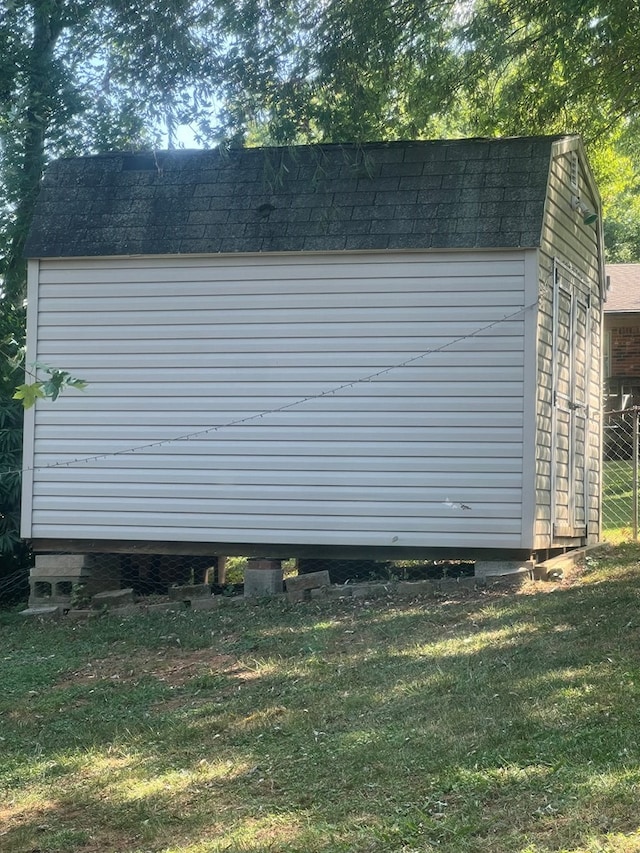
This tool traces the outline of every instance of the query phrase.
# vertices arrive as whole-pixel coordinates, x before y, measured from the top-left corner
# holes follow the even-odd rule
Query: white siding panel
[[[300,499],[294,496],[277,499],[269,496],[257,498],[254,491],[253,497],[243,500],[215,499],[208,496],[201,499],[164,498],[154,495],[154,514],[168,518],[182,515],[203,525],[212,524],[211,515],[217,519],[247,517],[259,516],[261,528],[266,517],[274,518],[273,525],[280,527],[284,518],[311,516],[315,525],[319,519],[341,518],[340,525],[360,524],[369,519],[382,517],[392,519],[396,529],[419,529],[423,525],[422,516],[438,520],[442,528],[447,529],[463,520],[464,529],[480,528],[492,519],[519,519],[519,505],[511,503],[477,504],[477,512],[472,506],[467,510],[449,508],[447,500],[433,502],[422,500],[418,502],[404,502],[388,499],[383,503],[370,494],[370,501],[360,497],[336,501],[335,496],[325,501]],[[100,499],[104,514],[140,513],[141,502],[138,498],[106,497],[101,495]],[[39,496],[34,499],[34,508],[56,513],[58,496]],[[81,516],[86,513],[87,499],[80,497],[66,497],[65,508]],[[357,502],[358,514],[354,515],[354,502]]]
[[[274,412],[269,415],[269,427],[295,428],[312,426],[349,428],[362,426],[362,412],[367,411],[367,427],[450,427],[451,417],[450,412],[402,411],[393,410],[389,411],[361,408],[357,411],[345,407],[328,412],[306,407]],[[119,411],[110,412],[109,423],[105,426],[103,415],[95,412],[78,413],[74,419],[76,425],[84,424],[85,435],[98,426],[109,431],[110,438],[116,426],[127,426],[132,430],[155,428],[162,429],[161,437],[166,437],[168,426],[185,428],[184,414],[181,410],[161,412]],[[456,428],[466,427],[473,431],[475,438],[478,428],[489,427],[496,429],[507,427],[521,427],[523,419],[520,411],[497,412],[493,411],[458,411]],[[214,417],[210,411],[191,412],[190,418],[193,428],[208,427],[216,423],[223,425],[246,417],[248,411],[234,410],[216,413]],[[55,423],[64,424],[69,423],[69,412],[51,412],[46,425]]]
[[[515,547],[521,546],[523,379],[524,253],[288,256],[216,258],[118,259],[41,262],[38,322],[38,357],[89,381],[85,394],[68,392],[54,404],[37,405],[35,435],[32,537],[282,544]]]
[[[451,456],[383,456],[381,452],[374,456],[332,453],[332,447],[325,457],[308,453],[298,456],[291,454],[286,447],[281,453],[257,456],[246,452],[234,455],[211,455],[199,458],[195,453],[186,463],[184,456],[164,451],[160,465],[157,455],[146,456],[140,452],[105,455],[88,459],[72,454],[66,456],[37,454],[35,464],[43,480],[52,477],[60,481],[59,469],[72,464],[74,468],[73,482],[82,481],[82,473],[98,469],[99,473],[90,473],[101,483],[103,477],[116,476],[125,489],[132,480],[142,481],[147,472],[166,471],[170,479],[174,471],[189,471],[188,478],[180,481],[197,482],[203,477],[210,478],[211,482],[222,482],[220,478],[237,476],[240,483],[245,471],[303,472],[313,485],[317,471],[339,472],[346,476],[342,479],[335,477],[333,482],[352,482],[353,472],[366,472],[377,478],[378,487],[391,475],[399,477],[411,474],[452,474]],[[456,453],[457,464],[452,472],[466,478],[464,482],[474,483],[472,475],[481,474],[485,480],[501,484],[501,477],[495,475],[494,451],[485,458],[474,448],[466,448],[466,453]],[[517,474],[520,483],[522,463],[519,455],[502,456],[501,473]]]
[[[229,486],[251,488],[261,487],[261,494],[276,481],[283,487],[303,486],[308,497],[310,486],[335,488],[335,472],[331,469],[315,467],[313,462],[303,471],[291,466],[287,468],[283,459],[281,467],[264,469],[254,467],[227,469],[218,468],[214,471],[200,470],[185,484],[183,470],[174,468],[140,469],[136,472],[136,484],[127,484],[127,495],[156,493],[160,495],[162,490],[187,490],[190,495],[203,490]],[[385,483],[389,488],[398,487],[420,499],[431,489],[434,501],[446,494],[452,502],[463,498],[456,491],[464,488],[465,495],[478,492],[486,496],[498,494],[502,497],[519,489],[520,479],[518,471],[495,474],[491,477],[492,487],[488,487],[485,472],[480,470],[458,472],[402,470],[385,472]],[[40,472],[36,493],[56,495],[61,494],[122,494],[122,470],[114,467],[103,468],[98,479],[92,467],[84,466],[75,472],[74,483],[61,483],[56,468],[45,469]],[[349,472],[349,485],[341,488],[340,494],[344,496],[345,490],[357,487],[378,488],[380,484],[380,471],[359,470],[355,465]],[[498,488],[503,489],[498,493],[493,491]]]
[[[518,251],[479,255],[471,252],[453,257],[451,253],[432,253],[425,268],[423,253],[345,254],[267,255],[215,257],[213,264],[210,257],[189,257],[186,264],[184,257],[146,257],[139,267],[126,258],[109,258],[106,264],[100,259],[77,259],[71,268],[66,260],[47,260],[39,280],[44,283],[78,283],[88,285],[110,284],[115,280],[134,284],[164,282],[174,283],[219,282],[222,289],[237,281],[248,281],[254,292],[263,292],[265,282],[301,281],[323,279],[328,290],[334,281],[356,282],[360,279],[374,280],[374,284],[367,284],[366,293],[376,288],[375,279],[381,282],[378,286],[384,289],[384,280],[399,277],[399,290],[407,279],[423,279],[426,287],[441,289],[443,280],[455,282],[463,278],[471,288],[482,288],[483,281],[494,276],[496,258],[501,262],[500,278],[515,277],[519,283],[522,272],[522,257]]]
[[[323,345],[328,338],[331,346],[337,343],[331,339],[339,338],[341,346],[344,338],[374,338],[391,336],[394,340],[421,336],[429,342],[431,350],[467,337],[485,335],[491,339],[495,336],[516,336],[522,333],[522,320],[502,321],[503,317],[512,315],[513,311],[509,308],[498,314],[498,309],[493,313],[499,323],[478,322],[473,309],[468,310],[469,321],[429,320],[391,324],[382,319],[386,311],[381,309],[379,322],[371,321],[364,323],[318,323],[314,314],[303,325],[305,337],[318,339]],[[214,337],[221,339],[245,339],[248,331],[242,322],[219,324],[213,337],[211,325],[199,323],[201,317],[198,311],[186,319],[175,315],[174,320],[163,325],[141,324],[133,332],[130,324],[109,327],[109,339],[121,342],[120,346],[125,348],[131,338],[163,341],[182,340],[186,337],[206,341]],[[41,340],[68,340],[70,336],[77,340],[90,341],[100,340],[105,331],[103,318],[97,318],[97,326],[86,325],[75,322],[72,330],[67,324],[67,315],[58,316],[58,325],[47,323],[42,324],[39,331]],[[262,325],[257,324],[250,331],[251,335],[278,340],[285,336],[300,334],[302,324],[283,322]]]
[[[464,338],[459,341],[441,335],[416,337],[400,334],[396,337],[353,337],[334,340],[321,338],[297,337],[293,332],[285,338],[242,337],[235,339],[229,337],[219,340],[207,337],[207,350],[203,353],[202,340],[194,338],[128,340],[124,355],[130,362],[131,356],[152,358],[164,355],[171,356],[197,353],[202,359],[210,356],[228,360],[238,356],[251,356],[257,352],[266,358],[281,357],[300,357],[311,358],[332,351],[338,356],[342,353],[358,353],[359,359],[376,356],[384,359],[384,364],[401,362],[404,358],[396,358],[394,354],[403,353],[415,355],[430,349],[432,359],[444,354],[461,355],[468,359],[468,353],[489,354],[522,352],[522,337],[518,335],[509,336],[501,333],[505,330],[502,323],[494,329],[494,334],[482,333],[472,338]],[[77,337],[70,338],[46,339],[42,335],[40,343],[42,353],[84,359],[92,356],[99,341],[100,357],[108,353],[113,356],[123,354],[123,344],[119,338],[96,336],[84,340]]]
[[[212,322],[233,321],[236,311],[241,311],[249,323],[251,315],[246,310],[246,296],[251,295],[252,308],[260,313],[258,322],[280,317],[282,301],[286,299],[288,310],[298,309],[306,312],[315,309],[329,317],[337,313],[342,321],[349,321],[349,308],[361,312],[362,292],[348,292],[348,282],[341,282],[341,291],[303,294],[277,293],[267,295],[238,293],[219,296],[211,316]],[[95,318],[95,312],[111,312],[114,307],[113,299],[96,295],[80,295],[74,292],[66,297],[57,296],[53,287],[41,290],[39,301],[42,313],[73,312],[78,299],[82,298],[87,308],[87,316]],[[152,310],[159,321],[166,320],[166,312],[170,312],[169,320],[174,313],[175,285],[172,294],[118,295],[118,314],[126,313],[134,324],[140,312]],[[476,307],[478,317],[495,305],[519,307],[519,293],[517,289],[499,289],[487,293],[477,290],[465,293],[465,305]],[[410,296],[413,309],[428,308],[434,319],[444,310],[448,319],[451,309],[449,293],[425,292],[419,289],[420,279],[413,288],[402,292]],[[397,312],[399,290],[392,293],[387,292],[367,292],[367,302],[370,310],[374,311],[378,308],[389,308]],[[182,310],[200,310],[207,293],[195,295],[181,294]],[[327,298],[331,295],[331,309],[327,308]],[[365,279],[362,290],[369,283]],[[290,321],[296,322],[294,314]],[[512,288],[514,280],[509,278]],[[127,292],[131,294],[131,285]]]
[[[232,368],[239,379],[242,369],[252,370],[252,377],[256,370],[281,369],[286,366],[294,379],[296,370],[305,369],[311,374],[312,368],[321,368],[326,372],[327,356],[326,352],[260,353],[260,367],[256,368],[256,356],[254,352],[220,353],[198,354],[198,370],[211,374],[211,370]],[[104,368],[104,354],[86,353],[66,355],[67,367],[83,368],[86,374],[90,369],[95,379],[101,379],[99,371],[109,371],[106,378],[114,378],[122,369],[138,372],[146,368],[156,375],[159,370],[176,372],[176,353],[167,351],[165,346],[164,352],[148,354],[135,354],[136,368],[132,368],[132,353],[113,352],[109,354],[109,368]],[[405,361],[412,355],[400,352],[368,352],[360,350],[356,356],[352,354],[348,361],[353,362],[350,367],[341,369],[350,371],[352,377],[354,369],[369,368],[371,373],[377,368],[386,368],[392,359],[396,364]],[[473,362],[475,368],[500,366],[513,368],[522,366],[522,351],[475,351]],[[469,369],[469,352],[440,351],[428,354],[428,370],[459,368]],[[409,368],[421,370],[420,363],[425,360],[422,358],[403,369],[402,379],[410,378]],[[177,374],[179,380],[184,379],[184,375]],[[194,375],[190,370],[190,378]]]
[[[449,443],[516,443],[521,446],[521,429],[468,426],[427,427],[421,426],[410,427],[352,426],[322,426],[322,438],[317,439],[318,427],[309,425],[293,429],[262,424],[258,426],[222,426],[213,434],[217,443],[267,444],[281,442],[301,444],[306,447],[317,441],[345,444],[349,437],[354,446],[368,443],[372,446],[385,443],[394,448],[401,444],[402,448],[417,447],[424,445],[425,429],[429,430],[430,446],[441,446],[447,448]],[[114,425],[104,424],[98,427],[84,426],[82,440],[71,437],[47,439],[47,427],[36,427],[36,439],[42,452],[54,452],[63,451],[67,448],[80,452],[86,452],[98,442],[113,442]],[[166,439],[168,434],[164,427],[128,427],[126,441],[136,445]],[[209,446],[212,435],[193,435],[189,443],[206,442]]]
[[[107,540],[217,543],[224,549],[224,543],[272,545],[303,546],[311,544],[318,546],[346,545],[367,548],[402,546],[406,548],[437,548],[441,547],[466,548],[478,547],[479,534],[474,531],[447,532],[426,523],[421,530],[396,534],[392,523],[383,529],[380,520],[364,530],[354,528],[346,532],[332,527],[320,529],[316,525],[305,527],[298,518],[294,527],[284,531],[269,524],[264,528],[235,528],[229,524],[220,527],[191,525],[185,537],[185,527],[175,518],[166,519],[153,516],[138,525],[124,527],[119,523],[99,514],[95,519],[77,518],[73,526],[73,536],[79,539],[99,539]],[[521,548],[521,535],[518,524],[512,532],[484,528],[487,542],[494,541],[498,534],[502,548]],[[55,522],[38,526],[37,537],[56,540],[60,538],[60,524]]]
[[[391,398],[429,398],[436,396],[460,398],[468,395],[483,394],[491,398],[517,397],[521,390],[521,382],[513,381],[491,380],[489,367],[482,370],[483,381],[455,381],[447,378],[445,372],[431,381],[432,372],[425,371],[425,381],[406,382],[385,377],[371,382],[366,373],[362,381],[350,380],[348,389],[340,381],[335,385],[328,381],[246,383],[238,384],[231,376],[224,382],[202,382],[190,381],[188,369],[182,382],[163,383],[161,370],[152,383],[139,381],[139,374],[135,373],[136,381],[106,382],[92,381],[92,400],[102,396],[109,397],[132,398],[130,405],[138,405],[147,397],[157,397],[160,385],[168,400],[174,400],[177,406],[183,394],[190,396],[200,393],[204,397],[209,397],[236,406],[237,398],[253,400],[259,396],[264,397],[269,409],[276,408],[275,400],[283,400],[282,406],[296,404],[310,397],[346,395],[351,399],[364,397]],[[90,377],[88,371],[82,378]]]
[[[178,418],[181,425],[187,422],[183,412],[189,412],[189,422],[198,423],[203,419],[206,424],[225,423],[238,417],[272,408],[282,407],[291,402],[291,398],[257,397],[236,398],[226,401],[234,409],[221,409],[220,399],[197,396],[190,397],[185,394],[176,399],[159,396],[140,399],[137,403],[126,397],[101,395],[100,411],[88,410],[85,397],[76,395],[64,398],[64,409],[55,406],[55,411],[42,412],[49,423],[59,416],[60,422],[68,422],[72,415],[73,424],[83,423],[85,418],[102,417],[102,412],[108,411],[116,420],[121,414],[133,423],[153,423],[165,417]],[[414,413],[428,413],[432,423],[440,423],[453,412],[457,413],[456,423],[463,417],[481,417],[483,413],[493,414],[496,419],[504,417],[506,413],[521,413],[521,399],[516,396],[499,396],[495,393],[489,397],[456,397],[446,396],[413,397],[402,411]],[[397,402],[391,397],[358,396],[358,405],[355,411],[352,397],[332,395],[331,411],[327,411],[326,397],[310,398],[286,411],[302,415],[309,412],[329,414],[362,412],[373,413],[398,412]],[[279,410],[269,417],[279,417]]]
[[[195,383],[199,388],[211,384],[232,383],[242,387],[268,387],[271,382],[279,384],[283,374],[283,367],[261,365],[251,367],[192,367],[186,375],[183,367],[151,368],[132,367],[121,369],[109,366],[88,368],[83,375],[88,381],[107,388],[122,383],[133,386],[154,383],[161,372],[165,386],[175,385],[176,392],[188,383]],[[331,389],[343,383],[366,380],[369,376],[378,385],[390,384],[403,386],[410,384],[422,386],[426,378],[431,383],[442,383],[479,382],[485,378],[487,365],[479,366],[475,364],[448,366],[443,364],[407,365],[377,376],[378,368],[373,368],[359,374],[354,373],[354,367],[330,366],[286,367],[287,382],[292,383],[316,385],[326,383]],[[502,363],[493,365],[492,375],[497,382],[518,383],[522,382],[522,366]]]
[[[354,457],[363,454],[372,458],[403,457],[418,460],[434,457],[448,460],[453,470],[458,468],[451,458],[462,459],[476,456],[495,459],[520,458],[522,443],[478,442],[428,442],[365,441],[355,439],[351,441],[324,441],[319,438],[314,441],[290,441],[280,440],[271,442],[222,439],[223,430],[206,438],[193,439],[170,437],[163,441],[155,440],[157,447],[151,447],[123,438],[97,442],[69,437],[48,439],[40,457],[40,446],[45,444],[43,439],[37,442],[36,464],[75,464],[94,454],[115,455],[135,455],[142,465],[143,453],[151,456],[150,464],[164,465],[164,456],[168,447],[172,456],[181,457],[183,465],[190,467],[202,464],[211,467],[219,454],[243,456],[283,455],[308,457],[314,455],[328,459],[341,456]],[[496,462],[495,470],[503,470]]]

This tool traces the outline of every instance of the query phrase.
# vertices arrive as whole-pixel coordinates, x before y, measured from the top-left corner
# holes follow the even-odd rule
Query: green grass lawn
[[[0,614],[0,848],[3,853],[66,851],[116,853],[277,853],[476,853],[628,853],[640,850],[640,548],[627,545],[591,559],[587,569],[562,585],[531,584],[520,593],[499,591],[438,599],[382,599],[325,603],[232,605],[217,611],[145,616],[126,621],[104,615],[86,623],[39,624],[14,614]]]
[[[617,543],[628,540],[632,538],[633,502],[633,469],[631,460],[613,460],[604,462],[603,469],[603,493],[602,500],[603,520],[602,524],[603,538],[610,542]]]

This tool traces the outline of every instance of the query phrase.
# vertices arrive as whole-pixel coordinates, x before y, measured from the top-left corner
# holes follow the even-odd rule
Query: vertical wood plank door
[[[586,534],[588,463],[587,444],[589,420],[590,320],[590,297],[588,287],[570,267],[556,259],[554,266],[553,402],[552,514],[555,537],[583,538]]]

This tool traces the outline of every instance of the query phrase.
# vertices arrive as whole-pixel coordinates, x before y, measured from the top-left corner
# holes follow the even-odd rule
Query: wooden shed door
[[[556,260],[554,267],[553,412],[552,493],[552,517],[555,537],[584,537],[586,533],[588,505],[588,458],[590,335],[589,293],[587,287],[569,267]]]

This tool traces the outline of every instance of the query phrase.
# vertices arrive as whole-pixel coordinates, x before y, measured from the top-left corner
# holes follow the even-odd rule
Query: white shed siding
[[[359,254],[155,258],[41,261],[37,299],[37,352],[29,355],[88,380],[87,393],[68,392],[53,405],[46,402],[35,407],[33,488],[25,488],[25,537],[225,543],[494,547],[522,547],[524,318],[524,252]]]

